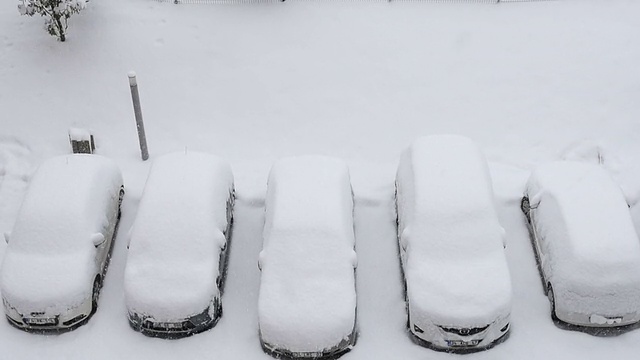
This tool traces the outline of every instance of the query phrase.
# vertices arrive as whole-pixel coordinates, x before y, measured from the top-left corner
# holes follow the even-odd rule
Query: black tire
[[[550,305],[550,310],[551,318],[555,321],[559,320],[558,319],[556,314],[556,310],[555,293],[554,293],[552,285],[549,283],[547,286],[547,295]]]
[[[529,221],[530,205],[529,198],[525,196],[524,196],[521,201],[521,205],[520,206],[522,211],[525,215],[527,219],[527,221]]]
[[[99,275],[97,275],[94,281],[92,291],[92,309],[91,314],[93,314],[97,311],[98,305],[98,301],[102,284],[102,277]]]
[[[117,217],[118,221],[120,219],[122,214],[121,210],[121,206],[125,193],[124,187],[121,187],[119,192],[118,207],[118,212]]]
[[[216,315],[218,319],[222,317],[223,313],[223,309],[222,306],[221,301],[218,297],[217,299],[216,297],[214,306],[215,306]]]
[[[394,182],[394,201],[395,217],[395,221],[397,237],[399,239],[398,229],[399,227],[398,205],[398,195],[397,182]]]

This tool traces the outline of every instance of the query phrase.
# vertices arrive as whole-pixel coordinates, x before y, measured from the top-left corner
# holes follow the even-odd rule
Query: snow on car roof
[[[170,321],[182,319],[203,311],[217,293],[216,279],[218,271],[220,249],[225,243],[223,232],[227,226],[226,203],[233,188],[233,176],[229,164],[213,155],[189,151],[188,153],[173,153],[157,158],[151,167],[132,231],[125,273],[125,294],[128,309],[137,313],[151,315],[158,321]]]
[[[490,245],[501,244],[495,241],[482,241],[479,235],[500,239],[503,231],[499,224],[494,206],[492,185],[485,159],[475,144],[469,138],[453,135],[436,135],[417,139],[403,154],[399,167],[397,179],[399,188],[410,191],[412,196],[406,196],[400,206],[407,211],[408,218],[404,218],[413,237],[420,237],[416,245],[421,244],[438,247],[451,247],[458,248],[461,244],[469,252],[483,251],[497,247]],[[461,221],[465,221],[465,227],[454,226]]]
[[[106,217],[107,205],[117,200],[122,178],[120,171],[113,161],[100,156],[75,154],[55,157],[42,163],[32,178],[22,204],[6,251],[1,273],[2,295],[15,307],[24,309],[47,308],[52,311],[65,310],[70,306],[77,305],[91,295],[94,248],[90,235],[99,231],[108,221]]]
[[[356,301],[354,268],[356,260],[354,248],[355,244],[353,228],[353,201],[347,165],[341,160],[325,157],[306,156],[283,159],[277,162],[270,171],[266,202],[266,218],[264,232],[264,245],[260,257],[262,273],[259,300],[259,320],[262,340],[273,346],[295,352],[314,352],[329,349],[350,336],[354,330]]]
[[[502,242],[503,233],[494,206],[492,185],[485,158],[477,147],[470,139],[455,135],[437,135],[419,138],[403,153],[397,173],[397,202],[401,245],[406,248],[405,275],[408,285],[407,291],[411,305],[417,314],[427,314],[430,319],[442,325],[461,325],[455,322],[463,322],[467,325],[484,325],[509,312],[511,297],[510,277]]]
[[[536,168],[529,179],[526,191],[530,200],[531,207],[535,209],[535,224],[540,237],[547,239],[546,243],[556,251],[559,259],[554,262],[556,268],[564,268],[568,274],[584,277],[585,282],[593,282],[610,272],[602,269],[616,267],[615,283],[624,279],[637,279],[640,274],[640,245],[625,198],[620,188],[606,171],[598,165],[579,162],[559,161],[545,164]]]
[[[270,231],[279,231],[305,229],[311,229],[334,233],[334,236],[345,238],[353,237],[353,221],[351,215],[353,204],[348,167],[342,160],[318,156],[301,156],[283,159],[275,163],[270,171],[268,192],[266,201],[269,209],[269,216],[265,229],[265,239]],[[353,241],[345,240],[339,240],[351,246]]]
[[[122,180],[121,173],[116,164],[109,159],[95,155],[74,154],[55,157],[42,163],[31,180],[18,215],[11,237],[9,248],[14,250],[51,254],[84,248],[90,250],[93,246],[89,236],[100,230],[106,220],[104,216],[105,206],[110,197],[117,196]]]

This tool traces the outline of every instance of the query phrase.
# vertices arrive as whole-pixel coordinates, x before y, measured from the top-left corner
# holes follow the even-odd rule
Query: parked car
[[[475,144],[468,138],[452,135],[439,135],[419,138],[402,155],[396,176],[396,200],[399,250],[405,285],[409,331],[416,342],[434,349],[449,351],[469,351],[486,349],[506,338],[510,328],[511,280],[504,250],[504,231],[500,224],[495,210],[492,183],[485,158]]]
[[[0,277],[0,285],[5,313],[10,323],[19,329],[46,331],[72,329],[86,322],[97,309],[99,295],[107,267],[120,216],[120,206],[124,193],[122,174],[114,162],[101,156],[76,154],[55,157],[42,163],[31,180],[20,209],[11,235],[7,237],[7,246]]]
[[[605,170],[598,165],[578,162],[553,162],[536,167],[529,180],[521,205],[527,220],[544,290],[550,301],[552,318],[568,324],[586,327],[616,327],[636,323],[640,319],[640,245],[626,201],[620,188]]]
[[[353,214],[353,197],[347,165],[342,160],[316,156],[284,158],[274,164],[269,175],[266,203],[263,247],[259,259],[261,278],[258,306],[259,330],[261,344],[265,352],[278,357],[313,358],[336,357],[348,351],[356,344],[356,298],[355,279],[356,259]]]
[[[125,296],[129,322],[132,328],[146,335],[169,338],[183,337],[206,330],[214,326],[222,315],[222,292],[233,221],[234,189],[233,175],[229,164],[213,155],[188,151],[161,156],[154,161],[150,170],[131,233],[124,280]]]

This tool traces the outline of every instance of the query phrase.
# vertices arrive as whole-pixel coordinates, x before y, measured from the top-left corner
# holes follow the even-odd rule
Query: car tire
[[[399,226],[398,205],[398,195],[397,182],[395,182],[394,185],[394,203],[395,217],[396,233],[398,236],[398,240],[399,238],[398,230]]]
[[[408,304],[408,297],[407,282],[405,277],[403,273],[403,292],[405,303],[406,304]]]
[[[524,196],[521,201],[521,202],[520,206],[522,211],[525,215],[527,219],[527,221],[529,221],[530,211],[530,205],[529,198],[525,196]]]
[[[91,313],[93,314],[97,311],[98,305],[98,301],[102,284],[102,277],[99,275],[97,275],[94,281],[92,291],[92,309]]]
[[[220,298],[216,298],[214,302],[215,310],[217,318],[223,317],[222,316],[223,312],[223,310]]]
[[[558,319],[556,313],[556,307],[555,294],[552,285],[549,283],[547,286],[547,295],[550,305],[550,311],[551,317],[554,321]]]
[[[117,219],[120,219],[121,217],[121,206],[125,193],[124,187],[121,187],[119,193],[118,206],[118,210]]]

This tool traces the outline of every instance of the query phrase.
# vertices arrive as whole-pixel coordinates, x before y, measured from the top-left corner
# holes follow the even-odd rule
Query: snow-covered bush
[[[68,20],[72,14],[78,13],[86,7],[86,0],[18,0],[18,9],[21,15],[33,16],[37,14],[47,18],[45,23],[45,27],[49,34],[56,37],[63,42],[66,40],[66,32],[68,25]]]

